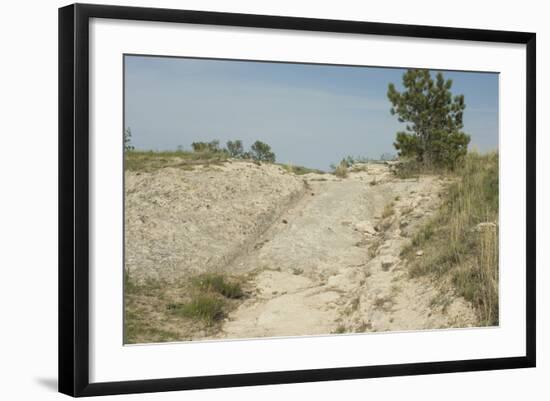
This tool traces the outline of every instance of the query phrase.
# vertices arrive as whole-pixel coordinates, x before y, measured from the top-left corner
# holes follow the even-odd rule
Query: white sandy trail
[[[433,301],[440,292],[426,280],[410,280],[399,255],[408,235],[436,209],[442,185],[436,177],[426,177],[415,180],[399,180],[392,177],[385,165],[369,165],[367,172],[352,173],[349,178],[341,180],[321,175],[305,175],[311,192],[304,197],[257,240],[255,248],[238,258],[229,268],[232,273],[257,272],[249,286],[255,292],[230,314],[217,338],[243,338],[324,334],[343,331],[350,332],[427,329],[449,327],[463,327],[475,324],[475,314],[462,298],[451,296],[443,309]],[[394,202],[394,214],[381,222],[381,215],[385,206],[390,202]],[[377,254],[371,257],[367,250],[374,241],[379,244]],[[387,226],[376,233],[370,229],[379,223]]]

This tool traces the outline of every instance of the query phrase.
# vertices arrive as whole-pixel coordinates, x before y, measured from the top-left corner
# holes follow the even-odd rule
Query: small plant
[[[345,326],[344,325],[340,325],[335,329],[334,334],[342,334],[347,332],[345,331],[347,331]]]
[[[223,306],[223,301],[213,295],[205,294],[198,295],[188,302],[180,304],[169,304],[168,307],[174,314],[193,319],[197,319],[212,324],[220,320],[224,317]]]
[[[417,247],[425,243],[431,239],[434,234],[434,226],[433,222],[429,222],[419,230],[413,238],[411,244],[412,242],[412,246]]]
[[[352,165],[356,163],[356,160],[350,154],[341,161],[341,164],[346,164],[344,165],[348,168],[352,167]]]
[[[347,163],[344,158],[344,160],[341,161],[339,165],[335,168],[334,173],[337,177],[342,178],[346,178],[348,175],[348,170]]]
[[[224,276],[220,274],[204,274],[194,279],[193,282],[199,289],[209,292],[217,293],[227,298],[234,299],[242,298],[244,294],[240,284],[238,283],[228,282]]]

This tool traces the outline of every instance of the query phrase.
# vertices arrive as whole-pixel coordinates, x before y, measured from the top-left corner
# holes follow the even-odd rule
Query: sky
[[[405,129],[390,112],[391,104],[387,98],[388,83],[394,83],[400,91],[404,69],[355,66],[342,66],[161,57],[126,55],[125,60],[125,126],[131,128],[133,145],[140,150],[160,150],[191,149],[191,142],[218,140],[223,144],[230,140],[241,139],[246,149],[256,140],[268,143],[280,162],[328,170],[330,165],[349,155],[378,159],[384,153],[396,154],[393,144],[396,132]],[[451,92],[465,95],[464,131],[471,136],[470,148],[474,147],[483,152],[498,149],[498,73],[443,71],[444,77],[453,80]]]

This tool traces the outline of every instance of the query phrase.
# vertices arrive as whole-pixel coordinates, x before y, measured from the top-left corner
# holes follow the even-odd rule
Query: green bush
[[[244,153],[242,141],[241,140],[237,140],[233,141],[229,140],[226,145],[227,151],[230,157],[235,158],[242,158]]]
[[[222,152],[222,150],[219,146],[219,140],[212,140],[214,141],[206,142],[193,142],[191,145],[194,152],[198,152],[203,153],[207,152],[210,153],[215,153]]]
[[[251,147],[250,155],[253,160],[258,161],[271,162],[275,162],[275,154],[271,151],[271,147],[267,144],[260,141],[256,141]]]

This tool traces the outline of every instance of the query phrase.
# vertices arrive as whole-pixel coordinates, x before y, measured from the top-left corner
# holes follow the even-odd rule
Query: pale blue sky
[[[133,145],[139,150],[175,150],[179,145],[188,150],[192,142],[218,139],[222,145],[228,140],[241,139],[247,149],[256,139],[271,144],[278,161],[324,169],[348,155],[377,158],[383,153],[396,153],[393,144],[396,131],[404,129],[390,113],[391,105],[386,95],[388,84],[392,81],[400,89],[403,69],[389,68],[355,67],[278,63],[136,56],[125,56],[125,126],[131,128]],[[471,135],[470,147],[474,146],[482,152],[498,148],[498,73],[484,73],[445,71],[444,76],[453,80],[452,93],[465,95],[464,131]]]

